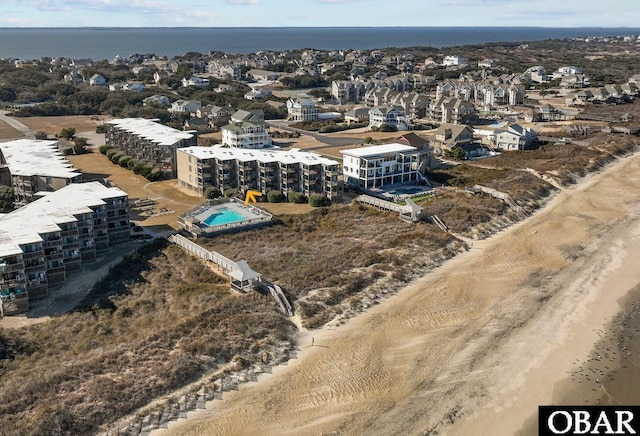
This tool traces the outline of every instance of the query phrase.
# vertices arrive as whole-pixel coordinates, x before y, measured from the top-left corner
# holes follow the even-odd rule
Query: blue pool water
[[[246,219],[246,217],[232,210],[228,209],[219,209],[218,212],[211,215],[204,220],[203,223],[210,227],[225,224],[241,221]]]
[[[411,195],[426,192],[426,190],[422,188],[412,187],[405,187],[403,188],[398,188],[394,190],[389,192],[389,194],[394,195],[401,195],[406,194]]]

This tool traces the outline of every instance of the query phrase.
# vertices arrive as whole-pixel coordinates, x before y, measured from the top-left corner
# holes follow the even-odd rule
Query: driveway
[[[290,126],[287,121],[277,120],[267,120],[268,124],[280,130],[288,131],[313,138],[325,146],[313,147],[314,151],[320,149],[327,147],[336,147],[353,145],[358,143],[359,141],[351,137],[328,136],[315,132],[295,128]]]
[[[15,119],[7,116],[8,111],[0,110],[0,119],[15,129],[21,132],[26,136],[34,136],[36,132],[32,130],[27,126],[21,123]]]

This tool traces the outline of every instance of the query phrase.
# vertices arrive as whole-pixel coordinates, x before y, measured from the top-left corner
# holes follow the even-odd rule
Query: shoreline
[[[475,242],[473,248],[456,256],[393,296],[334,330],[322,329],[301,337],[305,342],[312,333],[316,346],[307,348],[301,341],[297,360],[273,370],[273,375],[228,396],[204,410],[189,414],[189,419],[169,424],[169,429],[156,434],[235,434],[252,428],[265,434],[285,433],[294,427],[298,434],[338,431],[349,434],[365,430],[378,434],[402,431],[414,432],[431,429],[453,434],[478,420],[490,423],[512,405],[498,397],[516,399],[523,391],[549,397],[555,383],[567,375],[559,367],[545,368],[545,359],[575,332],[576,324],[562,322],[584,296],[574,290],[594,283],[577,280],[584,274],[576,259],[593,259],[628,211],[615,209],[637,198],[626,189],[619,192],[620,202],[608,191],[616,180],[626,186],[627,179],[618,174],[633,168],[638,194],[640,190],[639,152],[621,158],[557,194],[532,216],[484,240]],[[555,342],[540,337],[533,326],[550,324],[544,316],[551,316],[561,328],[562,340]],[[538,400],[529,395],[530,403],[517,405],[521,408],[517,418],[510,423],[511,435],[537,410]],[[573,283],[574,296],[563,305],[556,302],[566,293],[565,288]],[[594,216],[581,216],[584,201],[590,201]],[[536,370],[545,373],[549,381],[542,387],[535,378]],[[505,374],[516,374],[512,380],[501,383],[500,372]],[[468,289],[475,276],[482,285],[477,289]],[[603,320],[586,320],[588,325],[600,328]],[[510,267],[514,277],[496,275]],[[475,265],[475,274],[464,275],[463,266],[473,270]],[[544,288],[552,285],[557,288],[551,295]],[[593,301],[603,300],[604,296],[595,292]],[[522,343],[530,347],[525,354],[519,348]],[[521,356],[519,360],[508,360],[509,354]],[[607,191],[596,198],[591,191]],[[492,372],[498,379],[485,377]],[[587,352],[594,341],[587,341]],[[540,348],[548,354],[539,356]],[[522,249],[514,256],[514,248]]]

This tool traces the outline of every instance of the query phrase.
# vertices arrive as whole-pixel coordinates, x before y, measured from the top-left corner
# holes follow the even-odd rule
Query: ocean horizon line
[[[14,30],[25,29],[32,30],[36,29],[51,30],[71,30],[76,29],[80,30],[103,29],[125,29],[129,30],[140,29],[223,29],[227,30],[236,29],[566,29],[570,30],[577,29],[611,29],[640,30],[640,27],[624,26],[465,26],[461,25],[455,26],[362,26],[354,25],[352,26],[65,26],[0,26],[0,30],[5,29]]]
[[[189,52],[209,53],[215,51],[231,54],[246,54],[264,51],[283,51],[305,49],[328,50],[364,50],[390,48],[429,47],[440,48],[503,42],[521,42],[598,37],[626,37],[640,35],[640,28],[618,27],[549,27],[527,26],[412,26],[258,27],[253,26],[241,27],[112,27],[91,26],[90,27],[0,27],[0,58],[37,59],[44,57],[56,57],[102,59],[111,59],[137,53],[145,53],[173,57]]]

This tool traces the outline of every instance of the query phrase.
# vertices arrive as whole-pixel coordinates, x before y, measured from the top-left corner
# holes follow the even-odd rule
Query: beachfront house
[[[461,148],[466,151],[477,148],[477,147],[474,143],[474,132],[472,128],[467,125],[455,124],[447,123],[449,124],[443,124],[436,129],[428,132],[429,139],[434,149],[435,153],[439,155],[447,150],[451,151],[455,148]]]
[[[531,146],[535,140],[535,134],[532,129],[524,127],[518,124],[512,124],[502,129],[495,130],[495,148],[499,150],[511,151],[516,150],[524,150]]]
[[[420,171],[424,169],[425,152],[412,146],[396,143],[363,147],[340,151],[343,156],[343,178],[346,185],[356,188],[365,189],[379,188],[387,185],[409,183],[416,183],[422,179]]]

